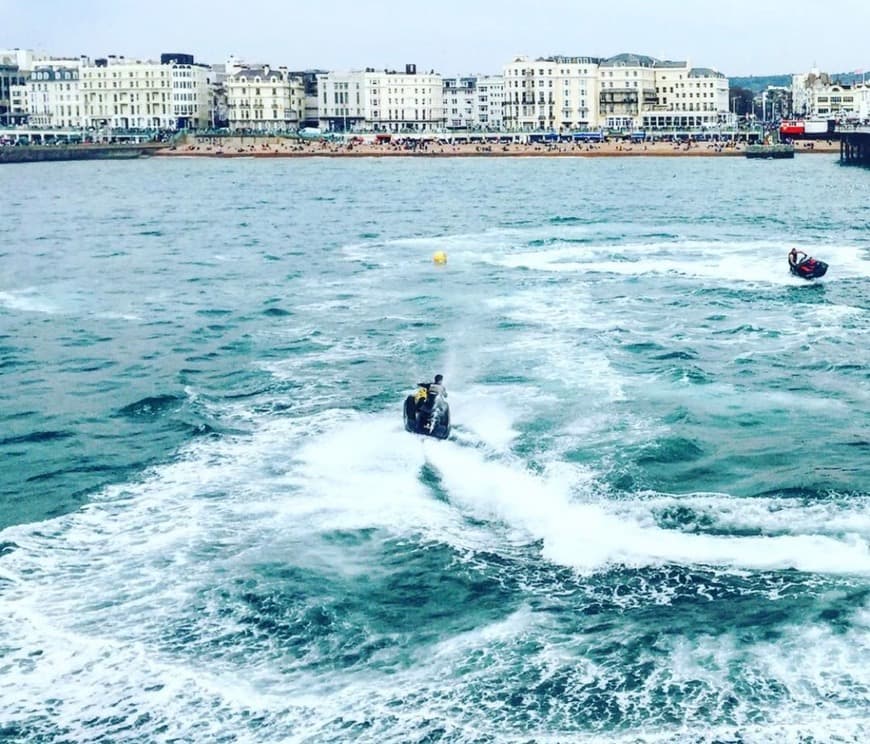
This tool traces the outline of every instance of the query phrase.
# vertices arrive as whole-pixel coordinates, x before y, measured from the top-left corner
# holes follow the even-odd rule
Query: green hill
[[[792,80],[792,74],[771,75],[740,77],[729,77],[729,86],[744,88],[759,94],[769,86],[784,87],[790,87]],[[830,79],[845,84],[852,84],[862,80],[862,75],[854,72],[832,73]],[[870,73],[865,77],[870,78]]]

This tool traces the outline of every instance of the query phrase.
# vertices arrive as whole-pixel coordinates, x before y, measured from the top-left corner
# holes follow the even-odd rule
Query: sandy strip
[[[204,142],[161,149],[153,153],[158,156],[275,158],[282,157],[593,157],[679,156],[728,157],[745,155],[745,145],[723,146],[706,142],[676,145],[672,143],[625,144],[612,142],[590,145],[559,144],[550,146],[533,144],[487,145],[472,144],[446,145],[431,143],[423,147],[409,148],[396,144],[355,144],[349,145],[326,142],[311,142],[297,143],[258,137],[255,144],[229,146],[216,143]],[[796,154],[813,153],[840,153],[839,140],[828,141],[820,140],[812,143],[796,143]]]

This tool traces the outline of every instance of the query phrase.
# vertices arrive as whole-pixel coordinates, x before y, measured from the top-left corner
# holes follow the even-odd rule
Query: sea
[[[564,742],[634,744],[864,743],[870,740],[870,171],[840,166],[836,155],[802,153],[788,162],[709,157],[153,159],[4,165],[0,171],[0,737],[3,743]],[[445,441],[407,433],[401,421],[404,397],[438,372],[444,375],[454,428]],[[830,264],[827,275],[812,282],[789,275],[785,256],[792,246]]]

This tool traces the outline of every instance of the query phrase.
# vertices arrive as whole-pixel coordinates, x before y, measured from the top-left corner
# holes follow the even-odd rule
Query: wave
[[[117,415],[128,418],[143,419],[155,419],[165,415],[169,412],[177,410],[186,402],[186,396],[166,394],[154,396],[149,396],[123,407],[117,411]]]
[[[0,439],[0,446],[18,444],[41,443],[56,441],[70,438],[75,436],[75,432],[67,431],[48,430],[46,431],[37,431],[26,434],[7,437]]]
[[[172,462],[146,473],[142,481],[111,487],[76,514],[4,530],[0,540],[14,547],[0,555],[0,589],[8,612],[0,636],[12,662],[0,681],[0,698],[22,702],[1,707],[13,730],[31,737],[85,731],[88,737],[152,739],[220,737],[229,731],[242,741],[269,741],[290,729],[310,740],[405,740],[421,735],[527,737],[540,729],[591,741],[655,729],[667,741],[694,729],[684,719],[686,708],[705,708],[703,731],[754,727],[760,738],[819,719],[818,700],[839,716],[844,733],[861,731],[861,718],[847,719],[844,695],[864,678],[862,598],[832,582],[870,571],[866,525],[840,502],[808,509],[800,500],[771,499],[752,510],[725,494],[643,495],[616,501],[596,495],[596,472],[556,461],[534,471],[513,453],[513,440],[498,433],[499,425],[510,429],[517,416],[495,395],[474,429],[460,427],[456,440],[437,442],[404,433],[397,411],[372,415],[339,408],[304,418],[259,418],[250,435],[190,443]],[[487,401],[487,390],[459,391],[451,398]],[[739,687],[744,708],[719,707]],[[817,674],[838,658],[837,678]],[[732,534],[717,536],[697,531],[716,525]],[[46,688],[59,703],[44,710]],[[91,710],[94,694],[101,699],[101,712]],[[752,523],[764,534],[741,534]],[[803,596],[815,579],[814,601]]]
[[[788,273],[786,263],[787,244],[757,241],[735,243],[729,242],[689,240],[674,236],[674,240],[612,243],[591,237],[585,244],[573,244],[574,240],[567,239],[560,243],[559,237],[542,238],[541,250],[520,250],[504,252],[499,256],[489,255],[489,261],[508,268],[569,273],[651,276],[666,275],[740,283],[763,283],[797,287],[812,284]],[[870,261],[863,257],[855,246],[830,244],[823,246],[803,246],[802,249],[828,262],[831,268],[827,277],[821,283],[870,276]],[[533,247],[530,241],[525,240],[525,248]]]
[[[42,295],[35,289],[30,289],[4,292],[0,290],[0,306],[6,307],[8,310],[26,312],[42,313],[52,315],[59,313],[60,309],[56,304]]]

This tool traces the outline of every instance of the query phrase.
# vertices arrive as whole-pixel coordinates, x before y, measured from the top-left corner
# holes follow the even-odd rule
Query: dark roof
[[[250,79],[258,77],[262,79],[267,79],[274,75],[280,79],[284,77],[284,71],[264,65],[262,66],[246,67],[229,77],[234,80],[243,77]]]
[[[710,77],[725,78],[724,74],[711,68],[692,68],[689,72],[689,77]]]
[[[35,68],[28,77],[29,81],[73,81],[78,80],[79,76],[78,70],[73,68]]]
[[[600,66],[605,67],[651,67],[656,64],[658,60],[649,56],[630,53],[622,53],[601,61]]]

